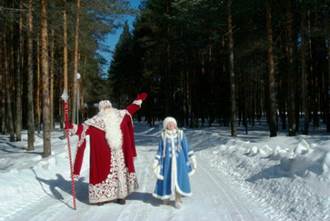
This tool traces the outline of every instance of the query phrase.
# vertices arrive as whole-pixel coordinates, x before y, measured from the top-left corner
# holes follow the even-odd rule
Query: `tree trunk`
[[[50,85],[50,121],[51,131],[54,127],[54,66],[55,60],[54,56],[55,44],[55,36],[54,29],[52,29],[51,31],[51,35],[50,54],[50,83],[49,81]]]
[[[50,101],[49,86],[48,51],[48,44],[47,21],[47,0],[41,0],[40,3],[41,10],[40,15],[40,27],[41,61],[41,69],[43,89],[42,91],[43,107],[43,147],[44,145],[43,152],[43,157],[48,157],[51,153],[51,140],[50,109]]]
[[[192,113],[191,94],[191,90],[190,87],[191,81],[191,77],[188,72],[189,71],[185,71],[185,76],[186,80],[185,85],[185,99],[186,97],[185,103],[187,115],[186,116],[186,125],[189,127],[193,126],[192,125],[191,117]]]
[[[64,0],[63,20],[63,74],[64,88],[68,93],[68,49],[67,40],[68,42],[67,35],[67,17],[66,0]]]
[[[306,37],[306,11],[302,9],[301,24],[301,31],[300,29],[301,35],[301,90],[302,108],[304,115],[303,134],[307,135],[309,132],[309,117],[308,98],[308,87],[307,83],[308,83],[307,73],[308,73],[306,61],[307,46]]]
[[[36,73],[37,71],[36,77],[35,84],[36,82],[35,93],[35,118],[36,116],[35,127],[37,128],[38,134],[40,134],[41,122],[41,112],[40,103],[41,103],[40,99],[41,87],[42,87],[41,85],[40,68],[41,70],[40,59],[41,55],[40,54],[40,40],[37,40],[37,48],[36,46],[37,52],[37,68]]]
[[[77,122],[77,119],[78,117],[76,113],[77,111],[77,103],[78,105],[77,96],[77,77],[79,62],[79,32],[80,20],[79,16],[80,12],[80,0],[76,0],[76,21],[75,28],[74,47],[74,61],[73,80],[73,93],[72,118],[72,122]]]
[[[326,115],[327,123],[327,132],[330,132],[330,16],[328,12],[327,17],[327,33],[328,49],[327,47],[328,67],[327,84],[327,111]]]
[[[6,123],[8,130],[10,134],[10,142],[14,142],[15,141],[15,137],[13,119],[12,100],[12,81],[10,71],[10,65],[9,67],[10,62],[10,58],[14,57],[9,54],[7,44],[7,39],[8,41],[11,39],[5,37],[3,47],[4,45],[4,57],[5,63],[4,67],[5,71],[5,86],[6,106]]]
[[[64,0],[63,3],[64,4],[63,11],[63,80],[63,88],[69,95],[68,84],[68,42],[67,31],[68,27],[67,20],[67,0]],[[60,125],[63,126],[63,124],[64,118],[63,120],[64,113],[62,101],[60,101],[59,104],[59,110],[61,121]]]
[[[232,4],[232,0],[227,0],[228,26],[228,34],[229,64],[230,81],[231,89],[231,136],[235,137],[236,135],[236,107],[235,84],[234,60],[234,45],[233,34],[232,17],[231,8]]]
[[[164,110],[162,110],[166,113],[169,112],[169,108],[171,105],[171,98],[173,91],[171,83],[171,53],[172,51],[170,38],[171,34],[171,28],[169,22],[166,22],[164,29],[165,32],[166,30],[166,41],[164,42],[165,46],[164,55],[165,56],[164,61],[164,66],[162,71],[163,79],[163,83],[162,81],[163,86],[167,91],[167,95],[164,96]],[[164,5],[165,3],[165,15],[170,16],[172,12],[171,11],[171,4],[172,0],[165,0]],[[188,111],[188,122],[191,115],[192,113],[189,112],[189,109]],[[189,106],[189,98],[187,98],[188,104]],[[190,81],[186,83],[190,85]],[[188,86],[187,90],[190,87]]]
[[[23,42],[22,33],[23,21],[22,12],[20,12],[19,23],[19,43],[18,51],[16,55],[16,82],[15,80],[16,86],[16,119],[15,123],[16,123],[15,127],[16,141],[21,141],[22,120],[22,82],[21,78],[22,74],[21,72],[22,68],[22,63],[21,61],[23,57]],[[19,6],[21,10],[22,8],[22,0],[19,0]]]
[[[288,57],[288,76],[287,74],[288,80],[288,127],[289,125],[288,131],[288,135],[291,136],[295,136],[296,134],[296,119],[295,112],[296,114],[295,107],[295,92],[296,80],[294,66],[294,60],[293,56],[294,48],[293,25],[292,0],[288,0],[287,15],[287,35]]]
[[[272,25],[272,21],[271,6],[269,0],[266,3],[266,18],[267,34],[268,46],[267,50],[268,66],[268,80],[269,86],[268,84],[269,94],[269,107],[268,105],[269,113],[269,123],[270,137],[272,137],[277,136],[277,132],[276,113],[277,108],[276,101],[276,93],[275,82],[276,84],[275,75],[275,66],[273,52],[273,40]]]
[[[27,115],[28,119],[27,123],[28,129],[28,150],[33,150],[34,148],[34,135],[35,131],[34,112],[33,91],[33,38],[33,18],[32,7],[33,9],[32,1],[34,0],[29,0],[28,13],[28,18],[27,47],[27,51],[28,49],[27,56],[28,54],[27,63],[28,74],[27,79],[27,107],[28,113]]]
[[[311,88],[310,94],[311,94],[309,102],[310,107],[309,110],[308,114],[309,120],[310,122],[311,117],[311,113],[312,107],[316,107],[317,110],[317,103],[315,100],[316,98],[315,91],[314,87],[315,89],[314,78],[315,80],[314,73],[313,57],[312,50],[312,41],[311,34],[312,36],[311,17],[311,11],[309,8],[307,11],[307,36],[306,42],[308,42],[308,75],[311,76],[310,85],[311,85],[310,89]]]
[[[86,111],[85,102],[84,85],[85,81],[84,76],[86,76],[87,58],[87,56],[84,56],[84,61],[83,65],[84,69],[84,73],[83,73],[79,84],[80,98],[80,105],[84,105],[81,107],[82,113],[82,119],[83,121],[86,120],[86,114],[85,114],[87,110]]]
[[[81,96],[80,89],[80,85],[81,81],[80,79],[81,77],[79,73],[79,78],[77,78],[76,91],[77,94],[76,95],[77,100],[75,101],[77,101],[76,104],[77,102],[76,109],[76,123],[79,124],[79,120],[80,116],[79,117],[80,107],[80,103],[81,105],[80,98],[80,94]]]
[[[6,123],[5,118],[6,120],[5,113],[5,100],[6,96],[5,94],[5,90],[0,90],[0,116],[1,120],[0,124],[0,132],[4,134],[5,134],[6,127]],[[5,88],[5,71],[4,69],[0,69],[0,88]],[[2,58],[6,58],[4,56],[4,51],[5,49],[2,44],[2,46],[0,49],[0,57]],[[4,31],[0,36],[0,40],[1,44],[3,41],[4,35]],[[3,64],[4,60],[5,59],[2,59],[0,60],[0,64],[3,68],[4,66]]]

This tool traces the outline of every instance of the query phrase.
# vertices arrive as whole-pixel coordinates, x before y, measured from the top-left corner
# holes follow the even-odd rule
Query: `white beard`
[[[97,116],[103,120],[104,124],[105,137],[109,146],[110,146],[110,149],[115,150],[122,148],[123,139],[123,135],[120,126],[123,118],[123,114],[118,110],[114,108],[111,108],[98,113]]]
[[[110,148],[110,149],[115,150],[122,148],[123,142],[123,136],[122,132],[120,128],[120,125],[125,115],[125,113],[114,108],[110,108],[102,111],[92,118],[86,121],[85,120],[85,124],[92,126],[93,126],[104,131],[105,133],[105,137]]]

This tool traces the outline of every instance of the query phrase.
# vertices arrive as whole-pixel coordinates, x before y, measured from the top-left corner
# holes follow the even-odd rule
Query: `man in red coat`
[[[140,93],[137,97],[126,109],[120,110],[113,108],[109,100],[99,101],[99,113],[93,117],[78,125],[72,125],[71,133],[79,135],[73,173],[75,177],[79,176],[82,164],[84,152],[86,145],[86,136],[90,135],[90,166],[89,189],[89,201],[93,204],[99,204],[110,201],[117,200],[118,203],[125,204],[125,198],[136,189],[138,185],[134,165],[134,159],[136,155],[132,117],[140,108],[142,103],[147,97],[147,93]]]

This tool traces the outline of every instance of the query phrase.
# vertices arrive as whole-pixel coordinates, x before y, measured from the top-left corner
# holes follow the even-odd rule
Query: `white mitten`
[[[194,171],[197,167],[197,165],[196,156],[194,155],[190,157],[191,165],[191,166]]]
[[[71,136],[75,135],[76,134],[78,129],[78,125],[76,124],[71,124],[67,126],[65,126],[65,130],[69,132],[67,133]]]
[[[154,172],[154,173],[156,176],[158,178],[160,174],[160,165],[158,160],[156,159],[155,158],[153,164],[152,168]]]
[[[74,174],[73,177],[75,181],[78,181],[80,178],[80,176],[76,174]]]

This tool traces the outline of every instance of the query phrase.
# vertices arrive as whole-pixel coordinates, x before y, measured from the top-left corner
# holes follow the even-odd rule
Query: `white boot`
[[[175,203],[175,208],[180,209],[182,207],[182,203],[181,202],[176,200]]]
[[[175,201],[175,208],[180,209],[182,207],[182,203],[181,196],[180,194],[176,192]]]

